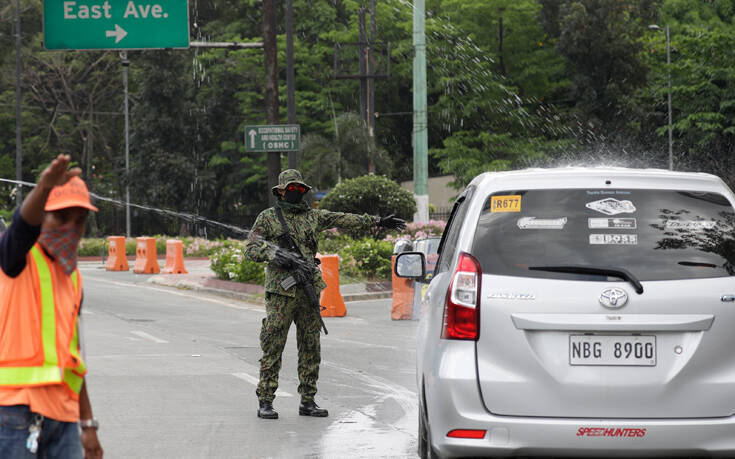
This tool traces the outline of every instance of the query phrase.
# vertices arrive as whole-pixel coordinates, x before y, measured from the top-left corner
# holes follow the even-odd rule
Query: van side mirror
[[[404,278],[409,278],[418,280],[423,279],[426,275],[426,263],[424,254],[421,252],[402,252],[396,256],[394,271],[397,277]]]

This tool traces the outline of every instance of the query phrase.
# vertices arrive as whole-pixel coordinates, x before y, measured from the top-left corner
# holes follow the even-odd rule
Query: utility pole
[[[269,124],[279,124],[278,103],[278,76],[277,53],[276,30],[275,0],[263,0],[263,39],[265,70],[265,99],[267,122]],[[275,197],[270,191],[278,182],[278,177],[280,170],[280,164],[281,152],[268,152],[267,161],[268,179],[269,203],[272,207],[275,203]]]
[[[375,78],[370,78],[366,80],[367,92],[367,107],[365,117],[367,121],[367,126],[369,138],[368,173],[373,175],[375,171],[374,157],[375,147],[375,135],[374,133],[375,119],[374,98],[375,94]],[[366,59],[366,71],[367,75],[373,75],[374,71],[373,44],[375,39],[376,29],[375,6],[375,0],[370,0],[370,33],[365,55]]]
[[[370,32],[368,36],[367,32],[365,7],[358,10],[359,40],[360,42],[359,57],[360,85],[360,104],[361,114],[366,126],[368,134],[368,162],[367,166],[369,174],[374,174],[375,170],[374,157],[374,126],[375,122],[374,111],[374,77],[373,46],[376,28],[375,11],[375,0],[370,0]]]
[[[295,86],[293,36],[293,0],[286,0],[286,11],[285,15],[286,31],[287,86],[287,105],[288,115],[287,124],[297,124],[296,120],[295,105]],[[297,169],[297,151],[288,151],[288,167],[292,169]]]
[[[665,30],[666,34],[667,62],[667,73],[668,95],[668,143],[669,165],[669,170],[674,170],[673,160],[672,119],[672,105],[671,82],[670,40],[670,31],[668,23]]]
[[[375,38],[377,23],[375,15],[375,0],[370,0],[369,6],[370,22],[370,31],[368,36],[366,20],[366,10],[363,6],[358,9],[359,42],[352,43],[335,44],[334,67],[334,75],[336,79],[360,79],[360,115],[364,122],[368,135],[368,173],[372,174],[376,171],[373,155],[375,148],[374,130],[375,122],[375,104],[374,100],[376,79],[388,78],[390,74],[390,42],[386,42],[383,68],[379,69],[380,65],[376,60],[376,49],[380,49],[381,43],[376,43]],[[339,51],[343,45],[356,46],[359,68],[359,73],[341,73],[339,64]]]
[[[21,75],[22,71],[21,48],[21,39],[20,0],[16,0],[15,34],[16,54],[16,162],[16,181],[22,181],[22,126]],[[18,206],[22,205],[22,186],[18,183],[16,197]]]
[[[671,71],[670,48],[670,29],[668,23],[664,30],[666,38],[666,61],[667,65],[668,109],[668,156],[669,170],[674,170],[673,159],[673,149],[672,126],[672,105],[671,82]],[[647,27],[652,30],[660,31],[662,29],[656,24],[652,24]]]
[[[127,58],[127,52],[125,51],[120,53],[123,75],[124,97],[125,138],[125,175],[126,215],[126,236],[131,238],[131,225],[130,202],[130,190],[129,151],[129,102],[128,79],[128,70],[130,62]]]
[[[414,54],[413,77],[413,139],[414,161],[414,195],[417,205],[417,212],[414,216],[414,222],[427,222],[429,217],[428,206],[429,202],[428,189],[428,152],[426,74],[425,12],[425,0],[414,0],[413,35]]]

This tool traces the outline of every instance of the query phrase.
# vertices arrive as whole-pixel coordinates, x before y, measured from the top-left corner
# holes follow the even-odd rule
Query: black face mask
[[[304,195],[303,193],[302,193],[298,190],[295,190],[291,191],[286,191],[284,195],[284,200],[289,203],[293,204],[297,204],[301,202]]]

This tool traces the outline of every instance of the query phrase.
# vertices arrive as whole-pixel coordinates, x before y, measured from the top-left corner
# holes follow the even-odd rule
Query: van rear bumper
[[[432,447],[441,457],[494,456],[502,457],[521,456],[616,457],[735,457],[735,416],[715,418],[671,419],[611,419],[522,417],[494,415],[486,410],[477,382],[476,365],[474,361],[474,342],[460,342],[442,343],[441,362],[423,375],[425,392],[422,398],[426,404]],[[451,438],[446,435],[454,429],[477,429],[487,431],[482,439]]]

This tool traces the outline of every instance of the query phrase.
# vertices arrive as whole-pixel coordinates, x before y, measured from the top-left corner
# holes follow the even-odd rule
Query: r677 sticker
[[[504,195],[502,196],[493,196],[491,199],[491,213],[506,212],[521,212],[521,195]]]

